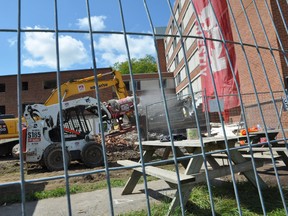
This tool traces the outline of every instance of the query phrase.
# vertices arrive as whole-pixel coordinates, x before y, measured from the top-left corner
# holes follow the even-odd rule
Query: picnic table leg
[[[288,155],[284,152],[286,151],[276,151],[276,152],[280,157],[281,155],[281,159],[288,168]],[[275,142],[272,147],[272,151],[273,149],[273,147],[282,147],[282,145],[277,142]],[[275,136],[272,140],[271,138],[272,141],[275,140]]]
[[[213,156],[209,155],[208,156],[207,154],[206,159],[210,165],[214,170],[219,169],[221,167],[217,161]]]
[[[288,159],[287,154],[283,151],[276,151],[278,155],[280,155],[282,160],[287,167],[288,167]]]
[[[203,158],[200,154],[199,156],[196,156],[190,159],[190,160],[185,171],[185,174],[187,175],[196,174],[194,173],[199,173],[200,170],[203,164]],[[195,150],[194,148],[193,154],[197,154],[201,153],[201,148],[196,148]]]
[[[185,169],[192,173],[198,173],[200,170],[203,163],[203,159],[201,160],[202,157],[194,157],[192,163],[192,159],[188,160],[183,160],[179,161]],[[184,207],[189,199],[192,189],[193,185],[188,183],[184,184],[181,184],[182,194],[182,200]],[[178,189],[177,189],[175,194],[169,207],[168,213],[167,214],[168,216],[172,214],[175,209],[175,208],[180,206],[180,202],[179,193]],[[184,153],[177,147],[175,147],[175,152],[178,158],[179,157],[184,156]],[[202,151],[200,150],[195,150],[195,148],[190,148],[189,151],[191,153],[198,153]],[[171,188],[177,188],[177,185],[166,182]]]
[[[139,180],[143,174],[142,173],[135,170],[134,169],[131,176],[128,180],[125,185],[123,190],[121,194],[124,195],[131,194],[136,186]],[[150,149],[152,150],[146,150],[143,155],[143,160],[144,162],[148,162],[151,161],[153,155],[155,151],[155,149]],[[141,162],[140,160],[139,163]]]
[[[166,147],[162,157],[163,160],[168,159],[170,154],[172,150],[172,148],[170,147]],[[184,154],[179,147],[175,147],[175,152],[177,157],[181,157],[185,155]],[[178,162],[181,163],[182,166],[186,169],[186,168],[188,165],[189,160],[188,159],[186,160],[182,160]]]
[[[234,150],[230,151],[231,160],[236,164],[238,164],[246,161],[246,160],[241,154],[238,150]],[[251,170],[243,172],[244,176],[253,184],[253,186],[257,187],[256,180],[256,178],[253,170]],[[263,189],[268,187],[266,183],[263,180],[257,173],[258,178],[260,187],[263,188]]]
[[[169,158],[169,156],[171,152],[171,147],[166,147],[162,156],[163,161],[164,160],[168,158]]]
[[[186,183],[188,184],[183,184],[181,185],[182,193],[182,197],[183,205],[185,206],[189,199],[192,189],[192,184]],[[179,192],[177,188],[176,194],[175,194],[169,207],[168,213],[165,215],[170,216],[172,214],[175,209],[175,208],[180,207],[180,205]]]

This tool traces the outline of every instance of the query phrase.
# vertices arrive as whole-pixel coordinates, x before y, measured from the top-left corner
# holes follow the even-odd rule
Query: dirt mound
[[[106,151],[107,159],[109,167],[113,167],[118,166],[117,160],[122,160],[126,159],[133,160],[139,160],[139,153],[138,148],[135,144],[135,141],[137,141],[137,135],[133,132],[128,132],[130,133],[123,134],[116,137],[105,137]],[[19,180],[20,167],[20,163],[18,159],[15,159],[11,156],[0,156],[0,182],[7,182],[11,180]],[[63,171],[53,172],[49,172],[41,167],[40,165],[36,164],[32,164],[26,165],[25,163],[25,170],[28,174],[29,179],[31,177],[39,178],[39,176],[44,177],[63,174]],[[91,170],[86,168],[82,163],[77,161],[73,161],[69,167],[69,172],[77,172],[88,171]],[[101,139],[98,137],[95,138],[98,143],[101,143]],[[100,169],[104,167],[99,167]]]

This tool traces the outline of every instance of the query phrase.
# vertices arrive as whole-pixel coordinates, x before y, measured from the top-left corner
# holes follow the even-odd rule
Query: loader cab
[[[85,139],[88,134],[99,134],[99,125],[97,119],[99,119],[98,111],[97,107],[93,107],[82,105],[77,106],[73,107],[63,110],[63,120],[64,136],[66,141]],[[53,128],[53,129],[49,131],[49,135],[50,139],[54,142],[61,142],[60,123],[60,117],[58,114],[57,120],[57,124]],[[102,113],[103,121],[107,122],[105,113]]]
[[[85,108],[85,106],[76,106],[78,107],[74,107],[64,110],[63,111],[63,120],[64,136],[66,141],[85,139],[85,136],[89,134],[91,132],[92,128],[92,127],[87,117],[88,114]],[[60,125],[60,115],[58,115],[57,122],[56,126],[49,132],[50,139],[54,142],[60,142],[61,140]]]

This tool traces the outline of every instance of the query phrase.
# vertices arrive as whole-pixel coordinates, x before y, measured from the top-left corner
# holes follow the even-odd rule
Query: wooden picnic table
[[[165,169],[155,165],[145,165],[145,173],[149,175],[154,176],[167,182],[171,188],[176,188],[177,190],[170,205],[168,216],[174,208],[180,205],[177,185],[181,183],[182,198],[183,204],[186,205],[193,187],[193,184],[206,181],[206,174],[200,171],[204,161],[202,153],[201,142],[198,138],[197,140],[190,140],[174,141],[175,150],[177,158],[185,156],[190,156],[185,160],[179,160],[179,162],[185,169],[184,173],[179,173],[180,180],[175,172]],[[233,147],[235,147],[236,142],[245,138],[242,136],[226,137],[228,139],[212,137],[203,137],[203,144],[205,153],[213,151],[222,150],[227,154],[229,152],[231,159],[233,162],[233,172],[236,173],[241,172],[256,188],[256,180],[251,161],[245,159],[239,151]],[[122,160],[117,162],[124,166],[134,166],[133,171],[122,192],[123,195],[132,193],[142,174],[141,161],[137,162],[126,160]],[[154,154],[157,149],[171,149],[171,142],[149,141],[143,141],[142,146],[144,150],[143,157],[144,163],[151,162]],[[220,177],[230,175],[230,167],[224,166],[217,161],[213,156],[213,154],[205,154],[206,161],[210,164],[211,168],[208,173],[209,177],[209,180]],[[265,188],[268,186],[257,173],[260,187]],[[226,143],[229,148],[234,148],[225,152],[226,147]],[[263,164],[257,162],[257,166],[262,166]],[[186,149],[185,153],[181,150],[182,148]]]
[[[278,139],[276,138],[281,131],[276,129],[273,130],[269,130],[267,131],[268,139],[270,140],[272,152],[277,153],[286,166],[288,166],[288,154],[287,156],[288,150],[285,144],[282,140],[282,144],[278,141],[282,139]],[[266,141],[261,140],[261,138],[267,139],[265,131],[259,131],[255,132],[252,132],[249,134],[250,136],[251,143],[254,144],[260,143],[261,145],[254,146],[252,147],[252,151],[256,153],[259,152],[269,152],[270,150],[268,146],[268,142]]]

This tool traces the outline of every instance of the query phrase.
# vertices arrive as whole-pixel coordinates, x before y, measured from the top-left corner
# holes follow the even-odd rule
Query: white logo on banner
[[[209,3],[201,12],[199,18],[206,37],[206,38],[210,38],[218,40],[221,40],[221,36],[219,27],[218,27],[216,18],[213,11],[211,4]],[[220,57],[221,53],[223,49],[223,46],[221,42],[215,41],[207,40],[207,43],[210,43],[210,46],[206,46],[208,47],[209,56],[211,61],[211,65],[213,73],[226,69],[227,69],[227,65],[225,59],[225,55],[224,57]],[[200,60],[200,64],[205,65],[207,65],[206,55],[202,55]],[[205,47],[203,43],[199,51],[201,53],[206,53]],[[200,33],[201,35],[200,29],[198,26],[198,34]],[[205,71],[203,71],[204,76],[205,75]]]

